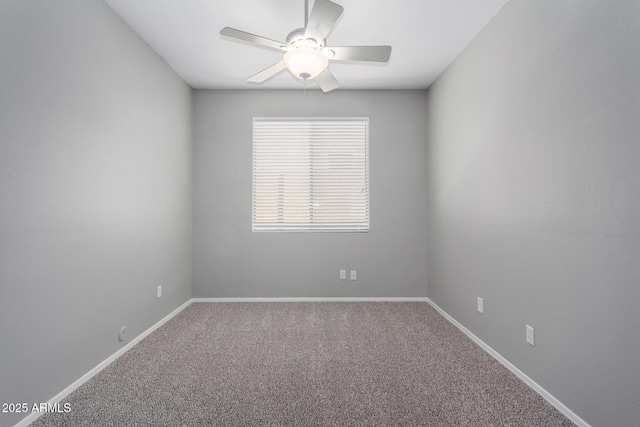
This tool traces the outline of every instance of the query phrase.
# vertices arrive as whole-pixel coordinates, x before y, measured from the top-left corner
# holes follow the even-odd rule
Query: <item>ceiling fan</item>
[[[291,72],[293,76],[304,81],[315,80],[323,92],[328,92],[340,87],[338,82],[328,68],[329,62],[334,61],[385,63],[389,61],[392,46],[326,46],[326,39],[333,29],[343,12],[343,7],[328,0],[315,0],[310,14],[308,14],[308,0],[305,0],[305,27],[291,31],[284,43],[228,27],[221,30],[220,35],[258,46],[284,52],[283,60],[267,68],[248,78],[248,82],[261,83],[287,69]]]

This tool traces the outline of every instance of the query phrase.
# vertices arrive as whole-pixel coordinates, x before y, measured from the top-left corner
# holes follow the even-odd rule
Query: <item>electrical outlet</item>
[[[162,297],[162,286],[160,285],[158,286],[157,287],[157,297],[158,299]]]
[[[350,280],[354,281],[357,280],[357,275],[356,270],[351,270],[350,273]]]
[[[533,346],[534,346],[534,328],[528,325],[526,325],[526,342]]]
[[[481,313],[483,313],[483,299],[480,297],[478,297],[477,300],[477,311]]]
[[[340,270],[339,275],[340,280],[346,280],[346,270]]]

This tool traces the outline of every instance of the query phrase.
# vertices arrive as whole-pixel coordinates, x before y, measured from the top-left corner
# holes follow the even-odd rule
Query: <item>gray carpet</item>
[[[420,426],[571,426],[571,422],[424,302],[341,302],[275,303],[194,303],[142,341],[65,399],[71,406],[71,413],[45,414],[32,425],[39,426],[84,426],[95,425],[186,426],[218,425],[233,426]]]

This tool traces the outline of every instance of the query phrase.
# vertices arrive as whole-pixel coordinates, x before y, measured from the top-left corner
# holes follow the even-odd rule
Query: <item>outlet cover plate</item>
[[[526,325],[526,342],[533,346],[535,345],[534,342],[534,328],[528,325]]]

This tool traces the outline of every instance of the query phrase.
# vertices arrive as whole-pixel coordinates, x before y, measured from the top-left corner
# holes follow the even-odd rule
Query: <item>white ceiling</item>
[[[283,42],[290,31],[304,26],[304,0],[105,0],[192,88],[223,89],[271,88],[275,89],[302,88],[302,83],[285,72],[260,85],[245,82],[246,78],[281,60],[282,55],[278,52],[224,39],[218,34],[223,27],[227,26]],[[331,63],[329,67],[344,89],[425,89],[434,81],[509,0],[332,0],[344,7],[344,14],[327,40],[327,45],[392,45],[390,63],[382,65]]]

